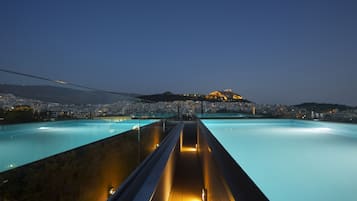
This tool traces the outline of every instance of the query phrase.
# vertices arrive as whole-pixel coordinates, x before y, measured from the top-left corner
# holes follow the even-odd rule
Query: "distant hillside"
[[[354,107],[344,105],[336,104],[317,103],[303,103],[298,105],[294,105],[294,107],[303,108],[304,108],[308,110],[319,112],[326,112],[330,111],[334,109],[337,109],[341,111],[352,109],[354,109]]]
[[[170,92],[165,92],[161,94],[146,95],[140,96],[137,97],[139,98],[146,101],[154,102],[158,102],[163,101],[161,102],[180,101],[184,101],[188,100],[197,101],[203,101],[218,102],[222,102],[222,100],[214,99],[207,99],[206,96],[202,95],[197,95],[195,96],[189,95],[174,94]],[[241,100],[233,101],[236,102],[250,102],[250,101],[243,99]]]
[[[173,101],[177,101],[194,100],[203,100],[203,98],[201,97],[195,97],[185,96],[177,94],[174,94],[170,92],[164,92],[166,93],[159,94],[147,95],[139,96],[137,97],[146,101],[157,102],[163,101],[164,102],[169,101],[167,102]]]
[[[10,93],[20,97],[34,99],[43,101],[48,102],[54,102],[64,104],[106,104],[115,102],[121,100],[134,100],[134,94],[122,93],[117,94],[98,91],[86,91],[74,89],[60,87],[40,85],[36,86],[24,86],[16,85],[0,84],[0,93]]]

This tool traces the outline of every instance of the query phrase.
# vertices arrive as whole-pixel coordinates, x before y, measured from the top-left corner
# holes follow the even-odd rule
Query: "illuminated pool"
[[[115,135],[138,127],[138,125],[143,126],[155,122],[155,120],[133,120],[119,121],[97,120],[76,120],[74,121],[65,121],[38,123],[34,123],[13,125],[6,125],[0,126],[0,172],[38,160],[56,154]]]
[[[235,160],[246,172],[269,199],[273,201],[302,201],[300,200],[313,201],[321,200],[328,201],[343,200],[348,201],[357,200],[357,125],[350,124],[319,122],[292,120],[203,120],[202,121]]]

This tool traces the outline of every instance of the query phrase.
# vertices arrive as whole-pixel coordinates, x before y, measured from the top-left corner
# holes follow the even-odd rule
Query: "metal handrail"
[[[160,181],[161,176],[168,161],[171,155],[175,149],[178,143],[180,135],[183,129],[183,123],[179,123],[176,127],[172,129],[168,135],[162,142],[159,147],[144,160],[124,182],[114,194],[114,195],[109,198],[108,201],[123,201],[132,200],[134,201],[151,200]]]

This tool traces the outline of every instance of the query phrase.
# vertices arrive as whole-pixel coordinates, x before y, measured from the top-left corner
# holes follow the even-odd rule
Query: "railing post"
[[[183,130],[181,130],[180,135],[180,153],[182,151],[183,143]]]

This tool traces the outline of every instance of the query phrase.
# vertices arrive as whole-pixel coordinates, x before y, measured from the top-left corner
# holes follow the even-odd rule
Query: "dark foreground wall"
[[[5,172],[0,173],[0,201],[105,201],[108,197],[108,189],[111,187],[118,188],[125,179],[139,164],[148,155],[156,149],[156,144],[159,144],[165,135],[160,122],[141,128],[140,145],[139,149],[137,131],[131,131],[60,154]],[[167,132],[172,125],[166,124]]]
[[[198,150],[202,165],[202,170],[204,186],[206,190],[206,200],[225,200],[230,201],[235,200],[232,195],[230,190],[224,179],[221,175],[221,171],[217,165],[217,162],[215,158],[212,154],[212,149],[208,141],[207,136],[209,133],[201,123],[198,123],[197,139],[198,145]]]
[[[226,200],[255,201],[267,201],[267,198],[239,165],[235,161],[205,126],[199,120],[198,132],[198,142],[199,154],[202,164],[203,169],[204,185],[207,191],[207,200]]]

